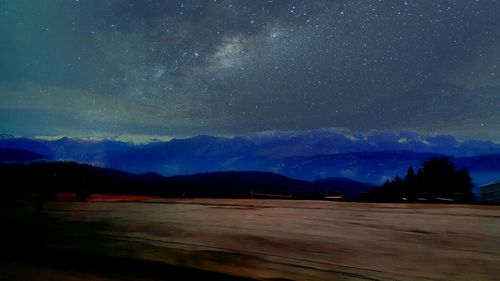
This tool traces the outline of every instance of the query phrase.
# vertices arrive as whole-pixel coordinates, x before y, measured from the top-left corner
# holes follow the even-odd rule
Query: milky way
[[[339,1],[315,0],[293,1],[232,1],[228,0],[154,1],[84,1],[16,1],[0,0],[0,132],[27,136],[40,135],[93,136],[106,135],[151,135],[186,136],[200,134],[231,135],[267,130],[306,130],[328,127],[346,128],[354,132],[410,129],[428,133],[446,133],[461,138],[478,138],[500,141],[500,16],[500,2],[493,0],[374,1]]]

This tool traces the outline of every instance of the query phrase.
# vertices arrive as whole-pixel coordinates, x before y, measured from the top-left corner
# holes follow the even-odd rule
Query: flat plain
[[[1,222],[5,227],[3,241],[20,256],[31,255],[35,249],[39,253],[55,251],[59,254],[117,258],[206,271],[260,280],[500,280],[500,206],[466,205],[353,203],[345,202],[242,199],[147,199],[139,201],[100,201],[84,202],[48,201],[44,203],[43,212],[36,212],[35,202],[7,201],[1,203]],[[89,280],[124,280],[119,268],[111,273],[73,268],[33,264],[21,258],[11,259],[7,256],[0,265],[1,280],[29,279],[30,274],[41,276],[46,273],[48,280]],[[147,277],[137,274],[126,276],[132,280],[175,280],[164,276]]]

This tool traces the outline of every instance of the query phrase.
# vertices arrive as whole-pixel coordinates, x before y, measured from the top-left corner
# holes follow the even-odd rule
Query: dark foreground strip
[[[0,263],[18,262],[40,267],[48,267],[62,270],[75,271],[82,273],[93,274],[99,276],[115,278],[120,281],[120,277],[135,278],[147,280],[166,280],[170,281],[193,280],[243,281],[256,281],[253,279],[243,278],[204,270],[168,265],[160,262],[104,256],[91,255],[67,251],[40,249],[32,251],[27,249],[11,248],[5,249],[0,253]]]

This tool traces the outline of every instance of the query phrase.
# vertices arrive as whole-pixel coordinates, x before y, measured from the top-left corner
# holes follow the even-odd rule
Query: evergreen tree
[[[418,181],[417,191],[431,198],[448,198],[463,202],[473,200],[473,198],[471,190],[473,186],[472,182],[468,173],[465,169],[457,172],[457,170],[449,157],[443,158],[435,158],[425,161],[421,170],[417,175]]]
[[[471,179],[467,170],[457,170],[449,157],[442,158],[433,158],[425,161],[416,175],[413,167],[409,167],[404,180],[398,176],[392,181],[388,181],[371,195],[371,199],[378,201],[400,201],[405,200],[414,201],[420,198],[426,199],[432,201],[436,201],[449,199],[458,202],[473,202],[474,200],[471,190],[473,186]]]

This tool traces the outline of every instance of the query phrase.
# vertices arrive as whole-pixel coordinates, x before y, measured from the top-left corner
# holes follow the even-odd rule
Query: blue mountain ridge
[[[55,160],[68,160],[135,173],[156,172],[166,176],[224,171],[254,171],[271,172],[302,180],[314,180],[335,177],[348,178],[358,181],[379,184],[398,175],[404,176],[409,166],[419,167],[423,161],[433,157],[452,156],[457,167],[469,169],[474,182],[478,185],[500,179],[500,145],[492,142],[476,140],[458,141],[451,136],[441,135],[425,135],[410,131],[392,132],[376,132],[365,135],[353,134],[348,132],[325,129],[306,132],[268,132],[230,138],[210,136],[197,136],[189,138],[138,144],[113,140],[88,140],[72,138],[63,138],[56,140],[46,140],[11,137],[0,139],[0,148],[9,148],[22,149],[44,155],[48,155]]]

